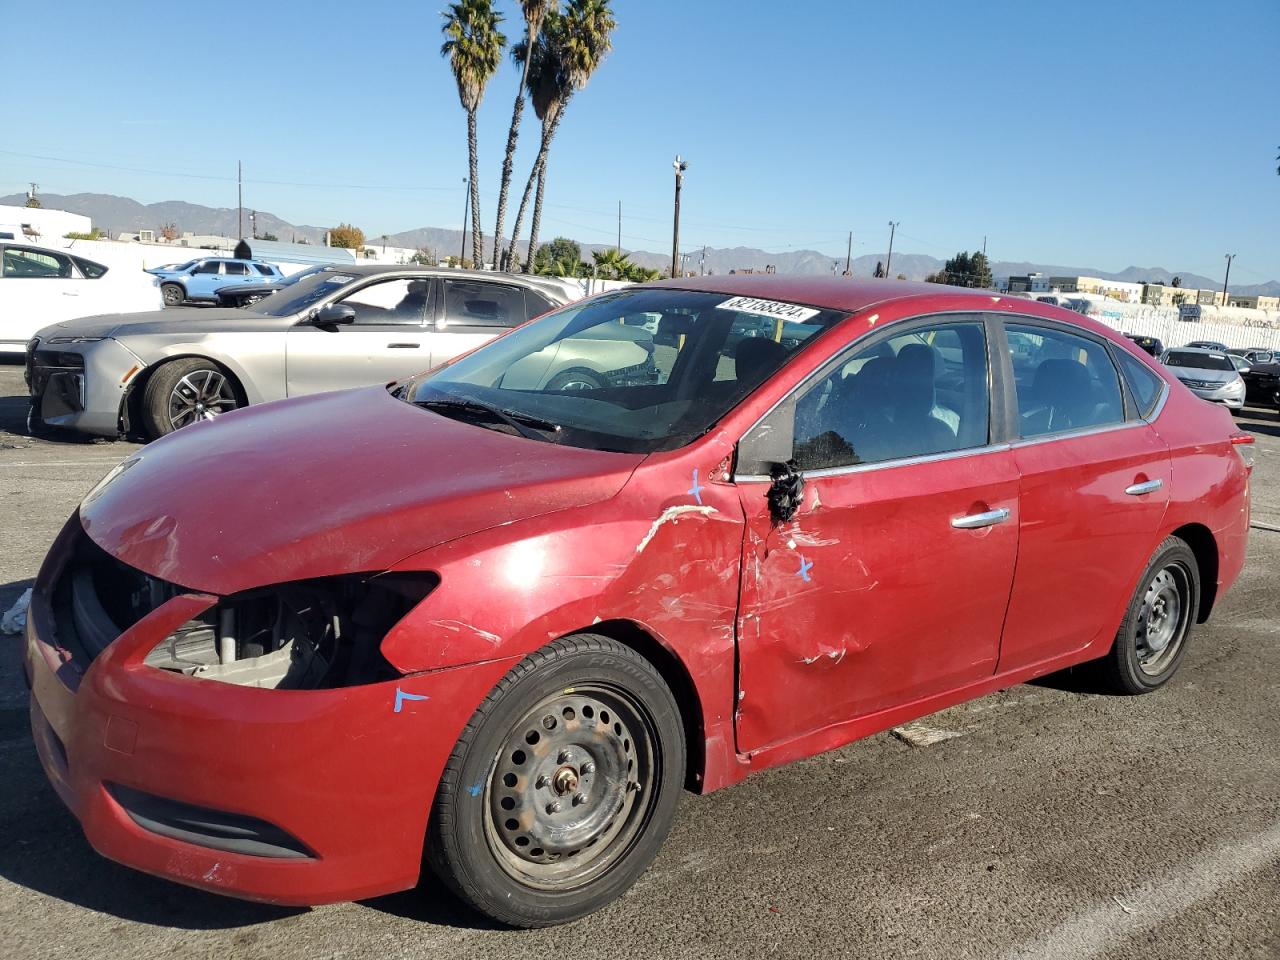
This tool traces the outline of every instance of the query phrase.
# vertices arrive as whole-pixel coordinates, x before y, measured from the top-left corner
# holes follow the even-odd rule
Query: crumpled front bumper
[[[35,585],[26,627],[26,660],[33,734],[43,768],[57,793],[78,818],[90,843],[100,854],[136,869],[208,890],[277,904],[306,905],[362,898],[412,887],[419,877],[426,824],[439,776],[463,725],[510,664],[498,661],[404,677],[378,684],[329,690],[270,690],[190,678],[146,666],[142,658],[164,637],[217,599],[196,593],[174,597],[121,635],[86,668],[57,642],[58,616],[50,589],[73,534],[64,529]],[[142,794],[179,811],[200,808],[233,825],[212,838],[165,835],[149,820],[132,815],[119,798]],[[301,853],[285,856],[244,853],[245,844],[227,843],[225,833],[248,821],[269,825],[278,835],[292,839]]]
[[[114,339],[107,338],[90,342],[59,344],[42,343],[27,351],[27,376],[33,415],[47,426],[110,437],[119,435],[121,407],[131,382],[146,365],[136,355]],[[58,362],[62,360],[80,358],[77,364]]]

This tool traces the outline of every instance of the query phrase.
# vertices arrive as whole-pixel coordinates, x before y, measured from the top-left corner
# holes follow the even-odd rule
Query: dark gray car
[[[571,282],[503,274],[406,266],[335,266],[322,269],[243,309],[172,308],[159,312],[80,318],[41,329],[27,347],[27,376],[35,422],[102,436],[139,433],[154,437],[241,406],[290,396],[396,380],[436,366],[539,314],[578,298],[581,292]]]

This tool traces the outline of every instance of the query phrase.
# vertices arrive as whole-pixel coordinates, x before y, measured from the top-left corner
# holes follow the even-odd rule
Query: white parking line
[[[117,458],[102,458],[100,459],[73,461],[21,461],[7,462],[0,459],[0,467],[23,468],[46,466],[97,466],[118,462]]]
[[[1006,953],[1004,960],[1085,960],[1114,949],[1118,941],[1149,931],[1168,918],[1185,912],[1240,878],[1265,866],[1280,856],[1280,823],[1260,834],[1222,845],[1196,858],[1180,874],[1129,890],[1061,925],[1047,934]]]

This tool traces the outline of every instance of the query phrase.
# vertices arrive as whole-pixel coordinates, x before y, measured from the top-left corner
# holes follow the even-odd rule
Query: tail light
[[[1246,471],[1251,472],[1254,466],[1256,457],[1255,438],[1252,434],[1241,432],[1236,432],[1229,437],[1230,443],[1245,465]]]

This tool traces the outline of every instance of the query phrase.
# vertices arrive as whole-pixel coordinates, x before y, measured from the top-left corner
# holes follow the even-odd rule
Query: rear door
[[[437,366],[490,340],[509,329],[548,309],[545,300],[530,293],[526,299],[527,291],[519,285],[467,278],[440,280],[442,291],[442,309],[434,331],[430,336],[430,366]]]
[[[1006,319],[1009,373],[1015,384],[1017,439],[1012,450],[1021,477],[1018,564],[1000,653],[1000,671],[1027,666],[1081,649],[1119,624],[1116,613],[1125,605],[1154,546],[1169,499],[1171,472],[1169,450],[1141,416],[1151,405],[1139,403],[1123,383],[1105,341],[1076,327],[1039,320]]]
[[[748,528],[740,583],[738,749],[750,751],[977,681],[993,674],[1014,571],[1018,526],[1018,474],[991,403],[992,357],[982,316],[948,315],[890,327],[882,335],[849,348],[753,429],[740,445],[738,485]],[[766,499],[768,466],[792,458],[806,479],[802,504],[791,520],[775,521]],[[733,363],[749,362],[752,351],[743,348]]]
[[[426,370],[431,366],[427,322],[434,312],[434,281],[429,278],[391,278],[367,283],[337,301],[354,307],[356,322],[327,330],[303,323],[290,329],[287,338],[287,392],[290,396],[393,381]]]

